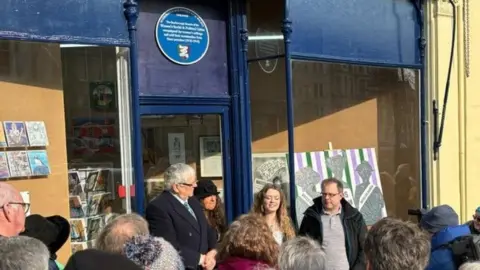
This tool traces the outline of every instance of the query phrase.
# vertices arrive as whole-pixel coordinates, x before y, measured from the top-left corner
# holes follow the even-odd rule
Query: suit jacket
[[[209,226],[199,201],[194,197],[189,198],[188,202],[196,216],[196,220],[183,204],[168,191],[165,191],[150,202],[146,209],[146,218],[148,222],[150,232],[153,236],[162,237],[173,245],[179,252],[187,269],[197,269],[201,254],[204,254],[215,248],[216,240],[216,235],[213,229]]]

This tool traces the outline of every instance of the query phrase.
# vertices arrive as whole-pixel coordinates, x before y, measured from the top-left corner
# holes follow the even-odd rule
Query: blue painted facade
[[[65,43],[76,43],[121,46],[128,46],[130,50],[132,103],[133,156],[136,185],[135,210],[142,213],[144,202],[143,172],[141,160],[142,150],[140,127],[140,116],[151,114],[195,114],[213,112],[223,115],[222,129],[225,153],[224,162],[228,220],[249,210],[252,202],[251,145],[248,68],[247,62],[248,46],[248,33],[245,0],[213,1],[173,0],[164,1],[146,0],[109,0],[93,1],[71,0],[65,1],[7,0],[0,9],[0,38]],[[285,51],[289,156],[293,158],[294,149],[292,80],[290,63],[292,59],[303,59],[398,67],[421,68],[423,81],[425,40],[423,36],[423,0],[359,0],[355,1],[321,0],[314,1],[300,0],[285,0],[285,19],[281,22]],[[193,9],[205,20],[210,32],[210,48],[202,61],[190,66],[174,65],[163,56],[156,45],[154,31],[157,20],[164,11],[175,6],[182,6]],[[422,144],[422,204],[426,205],[426,163],[425,89],[422,85]],[[293,160],[289,161],[291,191],[295,190]],[[293,193],[291,205],[295,205]]]

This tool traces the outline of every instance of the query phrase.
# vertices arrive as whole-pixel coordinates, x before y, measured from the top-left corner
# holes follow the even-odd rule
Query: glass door
[[[228,109],[223,107],[219,110],[197,107],[193,110],[176,106],[171,111],[162,106],[152,106],[148,109],[144,109],[141,118],[141,125],[142,143],[141,156],[143,163],[144,206],[163,191],[164,183],[163,173],[171,164],[182,163],[190,165],[196,170],[198,181],[212,181],[217,188],[223,209],[226,214],[227,221],[231,221],[231,208],[232,204],[230,168],[230,145]]]

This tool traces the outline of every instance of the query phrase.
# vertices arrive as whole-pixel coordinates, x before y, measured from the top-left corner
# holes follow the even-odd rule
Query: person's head
[[[193,196],[194,189],[197,185],[197,182],[195,170],[190,166],[186,164],[182,163],[174,164],[167,168],[164,174],[165,190],[172,192],[179,196],[181,198],[185,200]]]
[[[219,246],[218,253],[218,260],[223,261],[228,258],[233,257],[238,257],[248,259],[257,260],[262,262],[271,266],[276,266],[278,257],[278,245],[274,238],[272,233],[263,217],[256,214],[241,215],[237,220],[232,223],[229,228]]]
[[[22,197],[18,191],[12,186],[4,182],[0,182],[0,235],[8,237],[17,235],[24,230],[25,222],[25,215],[28,210],[30,205],[24,202]]]
[[[433,208],[421,217],[420,224],[421,228],[427,231],[432,235],[446,228],[459,225],[459,219],[458,215],[453,208],[448,205],[440,205]]]
[[[424,270],[428,264],[430,255],[430,241],[428,235],[423,231],[417,225],[410,222],[387,217],[379,221],[372,226],[368,232],[366,237],[364,249],[367,260],[367,270]]]
[[[266,184],[260,191],[255,194],[253,209],[252,209],[255,214],[263,215],[263,216],[275,213],[276,214],[276,218],[281,227],[282,231],[287,235],[287,239],[292,239],[295,235],[287,209],[285,196],[280,186],[272,184]]]
[[[470,262],[462,264],[459,268],[459,270],[480,270],[480,262],[476,261],[477,262]]]
[[[75,253],[70,257],[64,269],[65,270],[102,270],[111,269],[134,270],[142,270],[142,268],[138,266],[123,255],[106,252],[94,249],[86,249]]]
[[[182,260],[177,251],[171,244],[162,238],[148,235],[143,235],[139,236],[136,236],[127,242],[124,248],[124,253],[126,257],[136,263],[137,265],[149,270],[181,270],[185,269]]]
[[[56,216],[44,217],[38,214],[34,214],[27,217],[25,223],[25,231],[20,234],[37,239],[41,241],[46,245],[50,252],[53,257],[59,249],[64,245],[70,236],[70,224],[68,220],[60,216]]]
[[[219,193],[215,184],[210,180],[203,180],[198,182],[197,181],[197,185],[194,190],[194,195],[198,198],[205,210],[207,210],[211,211],[215,209],[219,203],[218,198]]]
[[[114,219],[103,228],[96,240],[96,248],[103,251],[120,254],[123,253],[123,249],[126,242],[130,240],[133,237],[139,235],[149,235],[148,222],[142,217],[137,214],[131,213],[129,214],[124,214],[119,216]]]
[[[326,255],[324,251],[317,241],[307,237],[298,237],[284,243],[281,248],[278,263],[280,270],[294,270],[298,269],[307,270],[326,270]]]
[[[473,224],[476,230],[480,231],[480,207],[478,207],[475,212],[473,216]]]
[[[335,210],[339,209],[341,205],[341,201],[344,196],[343,191],[344,189],[342,181],[334,178],[329,178],[322,181],[321,185],[322,191],[322,199],[324,208],[329,211]]]
[[[24,236],[14,236],[12,237],[4,237],[0,238],[0,252],[1,256],[0,263],[0,269],[17,269],[40,270],[44,270],[48,269],[50,253],[47,247],[39,240]]]

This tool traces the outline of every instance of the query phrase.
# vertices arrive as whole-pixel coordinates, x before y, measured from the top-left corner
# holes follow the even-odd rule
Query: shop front
[[[4,21],[0,23],[0,119],[4,136],[0,136],[0,177],[17,187],[31,203],[31,212],[46,215],[58,214],[70,218],[72,227],[71,251],[92,247],[99,229],[114,215],[133,211],[143,214],[146,204],[163,189],[163,173],[170,164],[181,162],[189,164],[196,169],[199,181],[212,180],[220,190],[228,222],[250,209],[254,192],[268,182],[280,183],[288,197],[292,216],[300,222],[302,210],[320,193],[319,184],[322,179],[335,176],[345,182],[347,198],[373,220],[385,214],[407,218],[407,209],[426,206],[426,173],[423,169],[426,136],[421,125],[423,114],[423,67],[421,6],[415,1],[363,0],[356,4],[343,5],[327,0],[306,4],[301,1],[282,2],[270,0],[193,1],[187,0],[154,1],[106,0],[88,4],[78,1],[26,5],[14,0],[9,0],[9,6],[18,12],[0,11]],[[59,256],[65,260],[70,252],[67,246]]]

